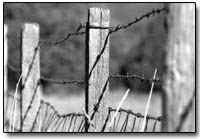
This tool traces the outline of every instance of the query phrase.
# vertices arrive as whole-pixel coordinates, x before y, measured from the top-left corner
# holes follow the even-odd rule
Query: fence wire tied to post
[[[81,113],[77,113],[59,114],[55,107],[48,102],[41,100],[40,103],[34,122],[31,127],[30,131],[35,132],[84,132],[84,124],[86,119],[85,114]],[[120,116],[114,121],[114,126],[111,132],[139,132],[133,130],[136,129],[140,127],[141,119],[145,116],[140,113],[136,113],[131,110],[127,109],[120,108],[118,112]],[[147,124],[145,132],[155,132],[156,127],[158,122],[162,122],[162,117],[155,117],[148,115],[147,114],[147,118],[148,122],[150,120],[154,121],[152,125]],[[105,128],[108,127],[107,123],[109,118],[112,118],[112,112],[116,112],[116,109],[109,107],[108,110],[108,115],[101,132],[104,132]],[[41,124],[40,131],[38,130],[38,126],[41,118],[43,119]],[[16,133],[21,131],[16,127],[12,127]],[[123,116],[121,115],[126,114]],[[132,117],[133,121],[131,119]]]
[[[109,29],[109,35],[115,32],[117,32],[122,29],[126,29],[137,23],[141,21],[145,18],[148,18],[157,14],[159,14],[167,9],[165,8],[157,8],[159,9],[154,9],[151,11],[144,14],[140,16],[135,18],[135,20],[126,24],[117,25],[116,27],[102,27],[88,26],[89,28],[104,29]],[[67,35],[63,38],[59,40],[50,42],[46,41],[41,41],[40,40],[39,45],[44,46],[42,45],[52,46],[54,45],[55,46],[60,44],[63,43],[68,40],[73,36],[78,36],[83,35],[87,32],[85,31],[81,31],[81,32],[79,31],[83,28],[87,28],[86,23],[80,23],[75,32],[67,33]]]
[[[49,103],[42,100],[41,99],[41,103],[36,115],[34,122],[31,128],[31,131],[35,131],[35,126],[38,122],[38,117],[41,117],[40,112],[42,110],[43,106],[46,106],[45,112],[46,123],[43,123],[42,128],[43,131],[47,131],[50,130],[56,132],[62,127],[62,131],[67,130],[68,132],[73,131],[75,131],[75,124],[77,121],[77,117],[83,117],[81,121],[77,131],[84,131],[84,125],[85,115],[80,113],[76,114],[77,113],[72,113],[65,115],[60,115],[53,106]],[[115,27],[111,27],[105,28],[101,27],[97,27],[87,26],[90,28],[105,29],[109,29],[109,30],[108,34],[104,43],[104,46],[101,52],[97,57],[96,63],[97,63],[104,51],[108,40],[109,35],[122,29],[126,29],[145,18],[148,18],[165,10],[165,8],[160,8],[162,9],[153,9],[152,11],[145,14],[139,17],[135,18],[135,20],[131,22],[124,25],[119,25]],[[27,75],[26,75],[24,84],[24,86],[27,80],[31,69],[34,62],[35,56],[37,52],[39,46],[43,45],[47,45],[51,46],[56,45],[63,43],[73,36],[82,35],[86,33],[87,32],[79,32],[81,29],[86,27],[85,25],[81,24],[77,28],[76,32],[70,33],[67,34],[64,38],[57,41],[50,42],[46,42],[40,41],[38,46],[36,47],[30,66],[29,64]],[[120,130],[121,131],[126,132],[126,131],[128,124],[130,115],[134,115],[135,116],[132,129],[131,131],[133,131],[136,121],[137,117],[140,120],[145,117],[139,113],[135,113],[130,110],[127,110],[120,108],[119,112],[121,117],[121,112],[125,112],[127,115],[124,121]],[[143,76],[133,75],[113,75],[111,74],[108,79],[112,78],[127,79],[127,80],[132,79],[138,79],[147,83],[156,82],[162,83],[162,81],[157,79],[154,79],[156,80],[144,78]],[[58,84],[75,84],[80,85],[86,83],[82,80],[67,80],[69,81],[57,80],[43,77],[42,76],[38,82],[41,83],[41,81],[53,83]],[[160,117],[155,118],[148,115],[147,118],[147,127],[148,125],[148,120],[154,120],[155,122],[153,127],[153,131],[155,131],[155,126],[156,128],[157,121],[161,121],[162,118]],[[111,112],[116,111],[115,109],[109,107],[109,114],[104,126],[105,128],[108,121]],[[14,71],[21,71],[21,69],[14,68],[13,66],[8,65],[8,69],[9,68]],[[66,122],[67,124],[67,117],[69,120],[69,124],[67,129],[67,127]],[[114,123],[114,125],[119,125],[120,118],[119,117],[118,122],[118,124]],[[31,101],[32,102],[36,93],[34,93],[34,94]],[[95,107],[97,111],[98,109],[98,105]],[[28,105],[28,109],[31,108],[31,103],[29,107]],[[74,126],[72,130],[71,127],[73,124],[74,124]],[[115,127],[112,129],[114,130],[117,128]]]
[[[113,33],[117,32],[123,29],[127,29],[133,25],[141,21],[145,18],[149,18],[149,17],[157,15],[155,14],[160,14],[162,12],[166,11],[166,8],[160,8],[156,9],[152,9],[151,11],[144,14],[140,16],[135,18],[136,19],[126,24],[120,24],[114,27],[105,27],[91,26],[87,26],[85,22],[85,24],[80,24],[79,28],[83,28],[96,29],[109,29],[109,35]]]
[[[70,84],[84,85],[85,83],[86,82],[82,79],[76,80],[62,80],[49,78],[42,76],[41,75],[40,82],[47,82],[55,84],[66,85],[67,84],[72,85]],[[9,64],[8,67],[10,69],[15,72],[21,72],[21,69],[16,67]]]
[[[158,9],[155,10],[154,8],[151,12],[148,12],[145,14],[141,16],[136,18],[134,21],[129,23],[125,25],[119,25],[113,29],[113,27],[109,28],[111,27],[97,27],[89,25],[89,23],[88,23],[84,26],[83,24],[82,27],[85,27],[87,31],[88,30],[92,28],[99,29],[109,29],[109,31],[105,38],[103,47],[102,48],[100,52],[96,57],[96,59],[89,72],[88,79],[89,79],[93,71],[103,54],[106,49],[105,49],[107,45],[109,38],[109,36],[113,33],[118,31],[122,29],[126,29],[136,23],[140,21],[146,17],[147,18],[149,18],[152,14],[152,16],[156,14],[156,13],[159,14],[160,12],[165,10],[165,8],[162,8]],[[134,78],[142,79],[141,80],[141,81],[145,80],[147,82],[149,82],[149,80],[146,80],[138,76],[135,76]],[[130,80],[131,78],[133,79],[133,77],[134,76],[130,77],[129,76]],[[126,76],[126,77],[128,80],[128,76]],[[121,78],[123,78],[122,75]]]
[[[108,37],[111,33],[116,32],[122,29],[126,29],[134,24],[139,22],[140,21],[145,18],[149,18],[150,16],[154,16],[155,14],[159,14],[161,12],[166,10],[166,8],[161,8],[157,9],[153,9],[152,11],[148,12],[143,15],[139,17],[135,18],[135,20],[131,22],[124,25],[119,25],[115,27],[104,28],[98,27],[90,27],[89,25],[89,28],[109,29],[109,32],[107,36],[105,41],[104,46],[101,52],[97,57],[97,59],[94,64],[93,69],[103,53],[105,49],[105,47],[107,43]],[[76,32],[72,33],[68,33],[67,36],[62,39],[58,41],[50,42],[44,42],[40,41],[38,46],[35,49],[33,57],[30,65],[29,66],[28,74],[27,75],[25,79],[25,83],[24,84],[26,83],[26,79],[28,78],[29,73],[34,61],[35,57],[36,54],[39,46],[43,44],[56,45],[64,42],[70,38],[71,36],[82,35],[86,33],[87,32],[79,32],[82,28],[86,28],[87,26],[81,23],[80,23],[76,30]],[[132,79],[136,78],[141,79],[141,81],[151,82],[150,81],[149,79],[143,79],[143,77],[140,77],[136,75],[132,76],[127,76],[125,77],[124,75],[120,76],[119,75],[117,76],[111,76],[111,78],[123,78]],[[48,79],[44,77],[42,79],[46,81],[53,82],[59,84],[67,84],[67,81],[60,81],[56,80]],[[9,68],[15,71],[20,71],[20,69],[18,68],[14,68],[13,66],[9,66]],[[156,80],[153,82],[161,82],[163,81]],[[69,83],[73,83],[76,81],[69,81]],[[81,82],[77,81],[77,84],[82,84]],[[92,69],[91,71],[90,74],[92,73]]]
[[[109,81],[111,79],[128,80],[133,80],[137,79],[141,81],[142,82],[146,83],[150,83],[154,82],[157,83],[161,83],[162,85],[163,81],[158,78],[154,79],[150,79],[143,76],[143,73],[142,76],[134,74],[130,74],[128,73],[125,75],[118,74],[114,74],[110,73],[109,77]],[[41,81],[48,82],[56,84],[74,84],[81,85],[85,84],[85,81],[83,79],[75,80],[62,80],[49,78],[42,76],[41,77]],[[9,64],[8,67],[10,69],[13,71],[18,72],[22,71],[21,70],[20,68],[13,66]]]

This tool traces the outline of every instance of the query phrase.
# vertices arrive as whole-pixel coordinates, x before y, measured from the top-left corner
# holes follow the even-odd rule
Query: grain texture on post
[[[30,132],[31,126],[33,125],[36,114],[40,104],[40,96],[39,98],[40,92],[40,87],[38,83],[40,79],[40,49],[38,45],[39,41],[39,25],[37,24],[30,23],[26,23],[23,25],[22,32],[22,47],[21,51],[22,57],[22,85],[21,99],[22,103],[21,107],[22,111],[22,116],[21,118],[22,122],[21,124],[22,132]]]
[[[109,71],[109,29],[99,29],[102,27],[109,27],[109,19],[110,13],[108,9],[96,8],[90,8],[88,14],[88,21],[86,35],[86,90],[86,99],[85,103],[86,107],[86,111],[88,114],[92,119],[91,119],[94,124],[97,131],[100,132],[106,119],[108,112],[108,103],[109,85],[108,86]],[[90,125],[89,132],[94,132]],[[87,131],[87,124],[86,126],[86,133]]]
[[[165,66],[163,90],[163,121],[162,130],[166,132],[195,132],[195,3],[171,3],[167,5],[168,11],[166,18],[166,22],[168,34],[167,46],[165,50]]]

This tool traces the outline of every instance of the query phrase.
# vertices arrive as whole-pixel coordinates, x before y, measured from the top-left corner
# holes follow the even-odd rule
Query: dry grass
[[[43,100],[50,102],[56,109],[61,114],[65,114],[75,112],[82,112],[82,110],[79,106],[84,106],[84,92],[82,92],[78,95],[67,95],[57,96],[59,95],[43,96]],[[147,101],[148,99],[148,93],[140,92],[130,91],[128,96],[124,102],[122,108],[129,109],[131,109],[133,112],[138,113],[138,112],[144,115]],[[154,92],[151,99],[151,103],[149,108],[149,112],[148,114],[155,117],[161,116],[161,102],[160,93],[156,92]],[[113,108],[117,108],[126,90],[126,89],[121,88],[123,89],[112,91],[110,91],[109,102],[109,106]],[[136,120],[136,123],[134,131],[136,132],[141,131],[141,127],[142,119],[140,122]],[[121,119],[119,123],[119,128],[114,131],[119,131],[126,116],[126,114],[122,114]],[[129,120],[130,121],[128,126],[127,127],[127,131],[130,131],[133,121],[133,117],[130,117]],[[150,130],[151,128],[152,130],[153,122],[153,121],[149,123]],[[158,124],[156,131],[160,131],[159,130],[160,125]],[[12,100],[8,101],[12,103]],[[19,125],[19,122],[15,124]]]

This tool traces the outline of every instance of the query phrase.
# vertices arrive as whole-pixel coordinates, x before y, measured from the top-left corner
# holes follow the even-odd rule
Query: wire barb
[[[79,80],[57,80],[49,78],[43,77],[41,77],[41,81],[46,82],[52,83],[55,84],[63,84],[61,85],[68,84],[74,84],[81,85],[85,84],[85,81],[81,79]]]
[[[50,46],[56,46],[67,41],[68,40],[72,37],[75,36],[80,36],[85,34],[86,32],[85,31],[81,31],[80,33],[80,31],[83,27],[84,26],[83,23],[80,23],[75,32],[73,32],[67,33],[65,37],[59,40],[50,42],[44,41],[40,41],[39,44],[41,46],[45,46],[43,45],[48,46],[52,47]]]
[[[138,118],[145,118],[143,117],[145,116],[140,113],[134,113],[133,111],[128,109],[120,108],[118,112],[124,112],[128,114],[131,114],[137,117]],[[162,117],[160,115],[159,117],[155,117],[148,115],[148,119],[155,120],[160,121],[158,122],[162,121]],[[109,107],[109,111],[111,112],[115,112],[117,110],[111,107]]]
[[[128,73],[127,75],[113,74],[111,73],[109,77],[111,79],[118,79],[123,80],[121,79],[132,80],[137,79],[141,81],[141,82],[150,83],[154,82],[155,83],[161,83],[164,81],[157,79],[150,79],[146,78],[143,76],[141,76],[133,74],[129,75]]]
[[[133,25],[141,21],[145,18],[149,18],[150,16],[154,16],[156,14],[160,14],[161,12],[166,10],[166,8],[157,8],[159,9],[154,9],[151,11],[146,13],[141,16],[135,18],[135,20],[126,24],[122,25],[118,25],[115,27],[111,27],[109,32],[110,34],[116,32],[117,32],[122,29],[127,29]]]
[[[151,16],[155,16],[156,14],[160,14],[161,12],[166,11],[166,8],[160,8],[156,9],[152,9],[151,11],[144,14],[140,16],[135,18],[136,19],[126,24],[120,24],[114,27],[107,27],[91,26],[86,26],[86,24],[80,24],[81,28],[97,29],[109,29],[109,34],[111,34],[115,32],[117,32],[123,29],[127,29],[133,25],[141,21],[145,18],[147,18],[147,19]]]

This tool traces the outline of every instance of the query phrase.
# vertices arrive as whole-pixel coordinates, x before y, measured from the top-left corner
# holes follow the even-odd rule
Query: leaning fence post
[[[3,103],[4,107],[4,123],[5,121],[8,117],[7,116],[7,109],[6,111],[7,103],[7,92],[8,94],[7,90],[8,88],[7,73],[7,69],[8,55],[8,50],[7,39],[7,35],[8,29],[7,25],[4,24],[4,48],[3,46],[4,52],[4,95],[3,93],[4,97],[4,105]]]
[[[26,23],[23,25],[22,32],[22,44],[21,48],[22,60],[22,82],[21,103],[21,113],[22,111],[21,118],[21,126],[22,132],[30,132],[30,130],[34,122],[36,115],[38,109],[40,104],[40,97],[39,99],[40,89],[39,85],[40,75],[40,49],[38,45],[39,41],[39,25],[37,24],[30,23]]]
[[[166,56],[165,61],[164,83],[163,88],[164,92],[163,93],[163,113],[162,130],[166,132],[194,132],[195,130],[195,69],[195,3],[171,3],[167,5],[168,11],[166,26],[168,31],[168,39],[167,46],[165,52]]]
[[[108,9],[96,8],[90,8],[88,14],[88,21],[86,29],[86,65],[85,67],[86,73],[85,77],[86,81],[86,86],[85,105],[86,111],[90,117],[97,131],[100,132],[105,122],[106,118],[108,114],[108,100],[109,88],[108,84],[109,72],[109,34],[108,36],[109,31],[108,26],[109,28],[109,15],[110,13]],[[95,130],[90,126],[88,130],[88,124],[86,121],[86,131],[92,132]]]

